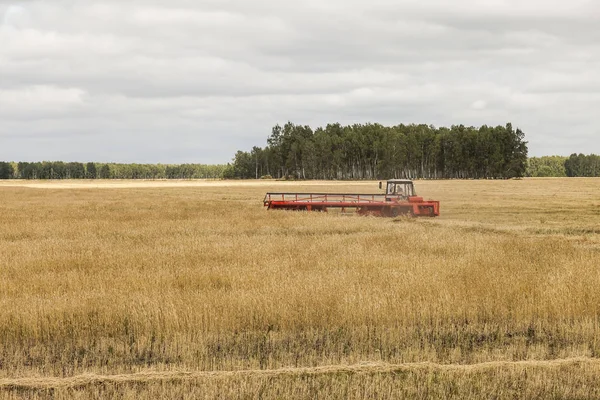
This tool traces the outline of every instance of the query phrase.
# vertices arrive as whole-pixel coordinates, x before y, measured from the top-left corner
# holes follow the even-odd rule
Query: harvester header
[[[265,208],[272,210],[320,211],[325,213],[330,208],[341,208],[343,212],[354,210],[360,215],[368,215],[394,217],[401,215],[434,217],[439,215],[440,208],[439,201],[425,200],[416,194],[413,181],[404,179],[393,179],[386,182],[385,193],[371,194],[327,193],[267,193],[263,201]],[[379,182],[379,188],[383,190],[383,183]]]

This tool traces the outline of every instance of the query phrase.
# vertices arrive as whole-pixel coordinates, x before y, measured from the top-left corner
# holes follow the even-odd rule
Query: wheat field
[[[600,398],[600,179],[525,179],[504,181],[417,181],[418,194],[441,201],[441,217],[433,219],[386,218],[265,210],[261,202],[266,191],[377,192],[377,182],[93,182],[0,182],[0,399],[143,398],[264,398],[356,398]]]

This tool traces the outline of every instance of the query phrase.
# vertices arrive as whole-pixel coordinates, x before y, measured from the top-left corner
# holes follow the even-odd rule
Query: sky
[[[600,153],[600,1],[583,0],[307,0],[299,1],[277,0],[30,0],[14,1],[0,0],[0,161],[37,161],[44,160],[161,163],[229,163],[236,151],[264,145],[273,125],[289,122],[316,127],[332,123],[380,123],[386,125],[418,123],[446,126],[461,124],[471,126],[512,124],[525,132],[531,156]]]

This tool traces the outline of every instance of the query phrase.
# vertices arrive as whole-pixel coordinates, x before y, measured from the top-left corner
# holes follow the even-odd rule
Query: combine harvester
[[[324,193],[267,193],[264,199],[264,206],[269,209],[278,210],[317,211],[325,212],[330,208],[341,208],[342,213],[352,208],[360,215],[367,215],[393,217],[401,215],[434,217],[439,215],[439,201],[426,201],[421,197],[417,197],[412,180],[388,180],[385,194],[346,194]],[[382,189],[381,181],[378,188]]]

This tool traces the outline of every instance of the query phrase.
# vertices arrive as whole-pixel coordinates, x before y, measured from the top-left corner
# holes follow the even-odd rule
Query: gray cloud
[[[526,131],[532,155],[600,152],[600,122],[596,111],[600,105],[600,31],[596,27],[600,14],[598,2],[579,0],[399,1],[385,0],[273,1],[226,1],[156,0],[152,1],[0,0],[0,159],[21,160],[49,159],[148,162],[227,162],[235,151],[264,143],[272,125],[289,121],[317,126],[332,122],[352,123],[357,122],[493,125],[509,121]]]

